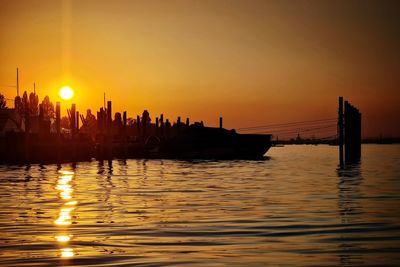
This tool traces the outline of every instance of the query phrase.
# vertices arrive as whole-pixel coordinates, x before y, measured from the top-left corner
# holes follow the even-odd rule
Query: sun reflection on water
[[[61,251],[61,257],[64,258],[69,258],[74,256],[74,252],[72,248],[63,248],[59,250]]]
[[[72,235],[57,235],[59,236],[55,236],[55,239],[59,242],[67,242],[71,240]]]
[[[59,233],[54,237],[60,248],[60,258],[70,258],[74,256],[74,249],[69,246],[69,243],[72,239],[73,235],[68,233],[68,226],[72,224],[72,216],[71,214],[75,208],[78,202],[72,199],[73,189],[71,183],[74,177],[74,172],[68,171],[64,171],[60,170],[57,183],[55,189],[59,191],[59,195],[60,199],[64,201],[63,205],[60,207],[59,214],[57,218],[54,223],[59,229]]]

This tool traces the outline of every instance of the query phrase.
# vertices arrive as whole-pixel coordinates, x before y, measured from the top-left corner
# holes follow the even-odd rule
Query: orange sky
[[[219,116],[223,114],[225,127],[230,128],[337,117],[337,96],[342,95],[360,109],[363,114],[363,136],[392,135],[400,136],[400,51],[400,5],[398,1],[160,1],[115,1],[0,0],[0,92],[13,99],[15,94],[15,68],[19,66],[21,91],[32,88],[35,80],[40,98],[48,94],[53,102],[59,100],[58,89],[67,84],[75,89],[75,101],[80,111],[90,108],[95,109],[102,105],[104,91],[113,102],[114,111],[128,110],[128,116],[133,116],[147,108],[153,118],[162,112],[172,119],[189,116],[193,120],[204,120],[207,125],[217,125]]]

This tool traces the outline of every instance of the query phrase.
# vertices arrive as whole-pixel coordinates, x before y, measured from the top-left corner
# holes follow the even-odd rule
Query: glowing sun
[[[60,97],[65,100],[68,100],[72,98],[74,94],[74,92],[69,86],[65,86],[61,88],[59,92]]]

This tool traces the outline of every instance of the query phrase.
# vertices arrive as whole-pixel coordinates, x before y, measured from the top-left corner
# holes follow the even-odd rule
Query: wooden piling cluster
[[[361,158],[361,120],[362,116],[359,110],[347,101],[344,102],[344,108],[343,105],[343,97],[339,97],[338,122],[338,130],[339,152],[339,161],[340,165],[357,163]]]
[[[164,119],[164,114],[160,114],[151,124],[150,119],[150,115],[146,109],[141,115],[137,115],[135,120],[128,125],[127,111],[124,111],[122,117],[120,112],[115,113],[115,117],[112,121],[112,102],[107,100],[107,109],[101,108],[97,113],[97,120],[96,149],[95,158],[102,158],[125,157],[145,157],[148,150],[154,147],[155,143],[159,143],[164,140],[176,137],[182,135],[189,129],[190,125],[189,117],[183,124],[181,117],[177,118],[176,122],[172,123],[169,119]],[[220,118],[220,128],[222,128],[222,118]]]
[[[98,110],[96,119],[89,110],[86,117],[79,111],[74,103],[67,110],[69,131],[62,128],[61,109],[61,103],[56,101],[55,110],[55,121],[51,128],[49,113],[47,111],[47,106],[43,103],[39,105],[38,115],[30,115],[29,105],[24,105],[25,132],[15,137],[19,139],[4,147],[16,147],[13,160],[23,162],[55,162],[89,160],[93,158],[103,159],[122,158],[144,158],[157,156],[160,147],[172,140],[179,140],[174,142],[179,143],[181,139],[175,137],[185,137],[205,127],[203,122],[196,122],[191,125],[189,118],[183,119],[179,116],[174,120],[170,120],[162,114],[151,121],[149,112],[145,110],[141,116],[137,115],[135,120],[129,119],[126,110],[122,114],[118,112],[113,117],[111,101],[107,101],[106,105]],[[222,129],[222,117],[219,117],[219,128]]]

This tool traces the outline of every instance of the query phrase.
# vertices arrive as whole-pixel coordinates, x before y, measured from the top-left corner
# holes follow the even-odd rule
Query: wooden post
[[[357,130],[357,141],[358,139],[357,148],[357,155],[358,159],[361,159],[361,152],[362,134],[362,119],[362,115],[359,111],[358,113]]]
[[[74,162],[77,158],[77,148],[75,140],[76,136],[76,105],[74,104],[71,105],[70,116],[70,127],[72,139],[72,158]]]
[[[165,137],[168,138],[169,136],[170,129],[171,123],[170,125],[169,119],[166,119],[165,126]]]
[[[60,102],[56,102],[56,131],[58,136],[59,136],[61,132],[61,127],[60,129],[61,125],[60,110]]]
[[[219,128],[222,129],[223,123],[223,119],[221,116],[219,119]]]
[[[110,136],[111,135],[112,117],[112,101],[107,101],[107,123],[106,121],[107,125],[107,132]]]
[[[29,134],[31,126],[30,123],[30,116],[29,107],[25,106],[25,111],[24,109],[25,115],[25,132]]]
[[[30,157],[30,126],[31,128],[30,121],[30,116],[29,107],[26,105],[24,105],[25,121],[25,138],[24,142],[25,160],[28,161],[29,161]]]
[[[159,126],[159,121],[158,117],[156,117],[155,128],[155,135],[158,136],[158,134],[159,128],[158,130]]]
[[[361,114],[358,109],[351,105],[349,102],[345,101],[344,110],[344,119],[345,123],[344,132],[345,154],[345,163],[348,164],[356,163],[360,160],[361,154]]]
[[[80,116],[79,118],[79,112],[76,112],[76,132],[79,133],[79,123],[80,119],[79,121]]]
[[[343,140],[344,142],[343,135],[343,127],[344,129],[343,120],[343,97],[339,97],[338,117],[338,136],[339,154],[339,163],[342,168],[344,164],[343,151]]]
[[[351,146],[350,148],[351,141],[350,143],[351,137],[351,128],[350,126],[352,122],[351,121],[351,108],[349,103],[347,102],[349,101],[345,101],[344,104],[344,117],[345,125],[344,134],[345,150],[344,155],[345,153],[345,163],[350,163],[351,153]]]
[[[123,144],[123,154],[124,158],[126,158],[128,150],[127,143],[127,113],[125,110],[123,113]]]
[[[127,113],[125,110],[123,113],[123,124],[124,130],[126,128],[127,124]]]
[[[138,114],[137,117],[136,121],[137,127],[137,135],[140,136],[141,130],[141,124],[140,117]]]
[[[39,135],[42,135],[44,131],[43,126],[44,126],[43,124],[44,116],[43,111],[44,113],[43,106],[42,104],[39,104],[39,120],[38,124],[39,130],[38,128],[39,132]]]
[[[106,132],[107,136],[106,145],[107,143],[107,150],[106,148],[107,154],[107,158],[110,159],[112,158],[112,149],[113,151],[112,143],[113,139],[112,128],[112,103],[111,101],[107,101],[107,112],[106,122],[107,128]]]
[[[104,113],[103,107],[102,109],[101,107],[99,112],[97,112],[97,121],[99,135],[100,134],[104,133],[103,132],[103,111]]]
[[[62,150],[60,147],[61,125],[61,115],[60,102],[56,102],[56,119],[55,123],[56,129],[56,143],[55,152],[57,160],[58,161],[60,161],[61,157]]]
[[[142,140],[144,141],[146,140],[147,130],[147,125],[148,119],[149,117],[147,115],[146,110],[144,113],[143,111],[141,123],[142,136]]]
[[[104,145],[103,126],[103,121],[104,121],[103,117],[104,109],[102,108],[99,109],[101,110],[97,112],[97,127],[98,131],[97,138],[99,145],[97,151],[96,149],[97,157],[98,158],[103,158],[104,156]]]
[[[177,123],[177,134],[179,135],[180,134],[180,130],[181,118],[182,117],[178,116]]]
[[[162,113],[160,116],[160,132],[161,136],[164,136],[164,118]]]
[[[73,140],[75,137],[76,121],[75,123],[76,115],[76,106],[77,105],[73,104],[71,106],[70,122],[70,126],[72,137]]]

